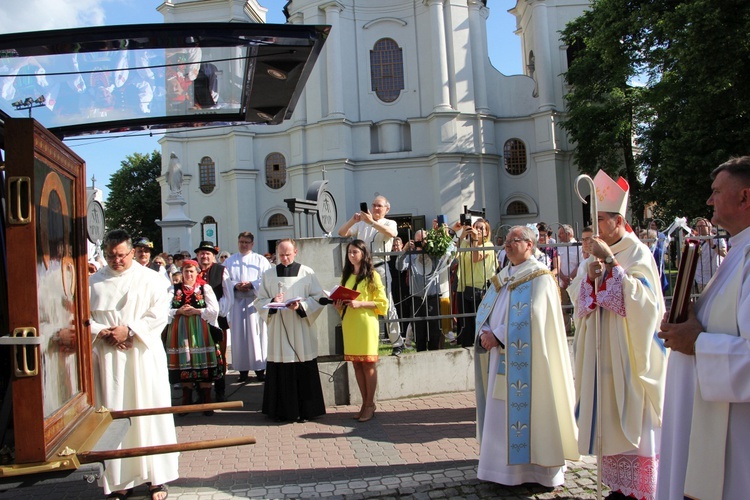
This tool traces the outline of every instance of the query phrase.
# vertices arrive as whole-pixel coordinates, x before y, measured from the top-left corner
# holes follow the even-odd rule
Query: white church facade
[[[165,168],[172,152],[179,156],[184,174],[183,190],[185,216],[197,223],[189,233],[190,241],[164,228],[164,251],[193,250],[202,239],[212,239],[223,249],[235,252],[238,232],[249,230],[256,236],[255,251],[269,252],[277,239],[294,236],[294,217],[284,199],[304,198],[309,184],[324,179],[337,204],[339,228],[363,203],[382,193],[391,203],[390,217],[428,223],[440,213],[455,221],[464,208],[483,211],[493,227],[539,221],[581,223],[583,211],[571,188],[577,174],[570,142],[559,124],[564,114],[565,83],[561,75],[567,70],[567,49],[559,39],[559,31],[590,4],[585,0],[519,0],[511,12],[516,18],[517,33],[521,38],[526,75],[505,76],[495,69],[488,59],[486,21],[490,11],[483,0],[290,0],[285,7],[289,24],[329,24],[332,29],[291,118],[280,125],[201,129],[168,134],[160,140]],[[216,21],[264,22],[266,9],[254,0],[170,0],[158,7],[167,22]],[[167,216],[169,188],[161,176],[163,212]]]

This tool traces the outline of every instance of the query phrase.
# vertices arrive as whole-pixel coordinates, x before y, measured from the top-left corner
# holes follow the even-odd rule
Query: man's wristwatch
[[[135,336],[135,334],[133,330],[129,327],[128,328],[128,337],[131,338]]]
[[[608,265],[612,265],[613,264],[615,260],[614,255],[609,255],[604,259],[604,263]]]

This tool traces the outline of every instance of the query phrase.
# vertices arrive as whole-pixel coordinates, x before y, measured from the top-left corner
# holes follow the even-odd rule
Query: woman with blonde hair
[[[388,308],[388,301],[383,284],[378,273],[374,269],[370,253],[364,241],[356,239],[347,244],[347,256],[342,274],[341,285],[360,293],[356,300],[338,300],[333,303],[342,316],[342,326],[344,341],[344,359],[352,362],[362,399],[362,407],[354,417],[361,422],[366,422],[373,418],[376,407],[374,401],[375,392],[377,384],[377,373],[376,364],[378,359],[379,333],[378,315],[385,315]]]

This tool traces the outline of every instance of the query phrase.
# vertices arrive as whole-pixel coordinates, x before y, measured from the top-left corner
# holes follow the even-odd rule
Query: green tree
[[[137,153],[128,156],[121,163],[121,168],[112,175],[107,186],[110,191],[106,203],[106,222],[107,230],[120,228],[128,231],[133,237],[142,236],[148,237],[155,244],[154,252],[159,252],[162,246],[161,229],[154,221],[161,218],[161,193],[157,178],[161,172],[161,154],[155,150],[150,155]]]
[[[568,116],[564,125],[576,143],[575,156],[583,172],[590,173],[602,167],[612,175],[624,175],[634,188],[632,208],[635,216],[640,218],[642,205],[653,201],[657,203],[660,217],[665,220],[678,216],[711,215],[705,202],[710,193],[709,171],[731,156],[750,154],[750,46],[746,34],[750,28],[750,2],[740,0],[595,0],[590,10],[567,26],[562,35],[566,43],[577,50],[566,77],[572,89],[567,98]]]

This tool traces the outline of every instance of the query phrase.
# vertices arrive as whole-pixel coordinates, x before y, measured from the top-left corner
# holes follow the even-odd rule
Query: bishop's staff
[[[601,333],[600,308],[597,306],[594,312],[595,316],[596,374],[596,418],[594,423],[596,430],[597,480],[597,500],[601,500],[602,496],[602,482],[601,478],[602,474],[602,431],[600,421],[602,412],[601,377],[602,379],[601,366]],[[593,233],[593,237],[598,237],[598,207],[595,184],[590,176],[583,174],[577,177],[574,186],[575,192],[582,203],[589,204],[592,223],[591,226]],[[590,197],[590,201],[587,202],[585,198],[581,195],[579,188],[581,181],[589,185]],[[594,290],[598,290],[601,278],[597,277],[594,284]]]

